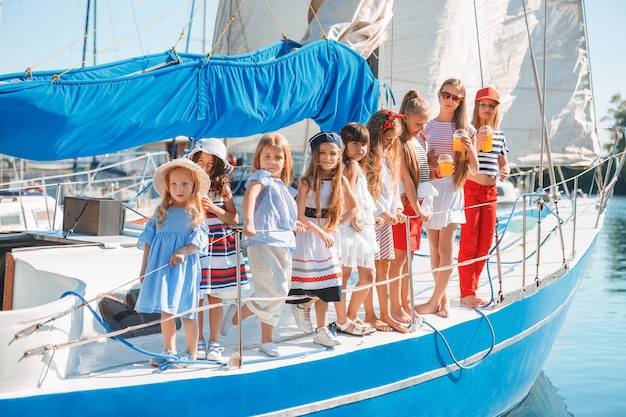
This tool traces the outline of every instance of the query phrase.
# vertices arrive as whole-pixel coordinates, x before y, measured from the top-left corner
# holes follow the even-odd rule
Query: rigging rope
[[[51,79],[51,83],[53,83],[69,72],[82,66],[86,62],[96,57],[101,53],[107,51],[117,45],[125,41],[129,38],[144,30],[146,28],[154,24],[168,16],[189,3],[193,0],[188,0],[188,1],[172,9],[166,13],[155,19],[119,40],[106,47],[97,53],[95,53],[91,56],[86,58],[82,61],[59,74],[55,74]],[[58,53],[68,48],[77,42],[88,36],[89,34],[87,34],[69,45],[63,48],[54,54],[34,66],[36,66],[54,56]],[[92,33],[98,30],[112,22],[128,12],[132,7],[104,24],[94,29],[91,33]]]

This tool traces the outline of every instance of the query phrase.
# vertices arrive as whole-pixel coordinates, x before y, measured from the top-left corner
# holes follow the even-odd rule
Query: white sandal
[[[365,326],[361,324],[356,323],[348,318],[345,323],[341,324],[338,322],[336,322],[336,326],[338,331],[344,333],[356,336],[362,336],[369,333],[369,329]],[[350,330],[351,326],[353,328]]]

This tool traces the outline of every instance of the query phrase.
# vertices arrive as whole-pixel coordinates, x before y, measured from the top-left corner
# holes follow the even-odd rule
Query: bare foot
[[[420,314],[433,314],[437,313],[440,309],[439,310],[439,305],[431,301],[427,302],[427,303],[419,305],[415,307],[415,313]]]
[[[442,302],[438,312],[437,311],[437,315],[443,318],[448,318],[449,316],[449,305],[448,301],[446,297],[442,298]]]
[[[406,333],[408,332],[408,328],[395,320],[391,317],[385,317],[381,316],[381,320],[382,320],[387,323],[390,327],[397,331],[401,333]]]
[[[387,323],[381,320],[377,319],[373,320],[368,320],[366,317],[365,322],[368,323],[373,326],[376,330],[385,332],[389,332],[392,330],[391,326]]]
[[[399,309],[391,312],[391,315],[392,319],[400,323],[404,323],[408,324],[411,323],[411,316],[404,311],[404,309],[400,308]]]
[[[475,295],[470,295],[465,297],[461,298],[462,303],[468,307],[473,309],[479,306],[483,306],[487,304],[487,302],[480,298]]]

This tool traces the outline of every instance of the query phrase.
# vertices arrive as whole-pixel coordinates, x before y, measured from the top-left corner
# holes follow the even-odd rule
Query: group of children
[[[414,90],[405,95],[399,114],[383,109],[372,115],[366,125],[354,122],[344,126],[340,133],[322,131],[310,138],[311,162],[299,182],[295,200],[288,189],[293,179],[293,162],[288,141],[278,133],[263,134],[256,148],[242,206],[243,244],[246,248],[255,293],[240,308],[232,303],[224,314],[221,305],[223,298],[236,298],[237,278],[244,289],[249,287],[245,266],[240,263],[231,226],[239,223],[228,179],[233,168],[227,159],[226,147],[217,139],[202,139],[184,156],[160,166],[154,176],[154,188],[164,199],[140,237],[137,245],[145,250],[141,270],[142,286],[136,308],[137,312],[161,312],[165,351],[151,361],[155,367],[170,359],[181,363],[198,358],[217,361],[221,359],[220,336],[254,314],[261,323],[260,351],[269,356],[280,356],[280,349],[272,340],[285,301],[289,303],[298,329],[313,336],[314,343],[333,347],[341,342],[328,326],[328,303],[334,303],[337,332],[360,336],[379,330],[405,332],[416,314],[435,313],[446,318],[450,310],[446,290],[451,274],[453,239],[459,224],[470,223],[462,228],[459,260],[484,256],[490,248],[495,220],[495,181],[509,176],[504,135],[497,130],[499,97],[493,88],[478,90],[473,126],[468,123],[465,113],[465,88],[458,79],[445,80],[439,91],[440,113],[432,120],[425,100]],[[396,279],[406,274],[413,252],[419,249],[422,226],[427,230],[435,287],[430,300],[412,310],[407,279]],[[459,267],[462,302],[472,308],[485,303],[475,295],[484,261]],[[202,305],[205,294],[214,306],[209,313],[210,332],[208,345],[204,339],[202,313],[197,324],[197,305]],[[176,354],[174,314],[181,314],[187,341],[186,352]],[[440,176],[436,161],[441,154],[453,155],[454,175]],[[487,123],[494,129],[492,151],[479,151],[487,136],[475,129]],[[452,134],[458,128],[470,133],[462,139],[463,151],[452,149]],[[354,267],[359,274],[346,306],[347,284]],[[419,204],[426,195],[435,196],[431,213]],[[380,315],[376,315],[371,286],[375,281]],[[362,319],[357,315],[363,305],[365,313]],[[311,320],[312,308],[315,312],[315,327]],[[472,187],[464,198],[464,187]]]

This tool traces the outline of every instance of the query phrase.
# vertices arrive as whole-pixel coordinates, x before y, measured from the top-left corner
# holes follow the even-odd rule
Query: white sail
[[[531,51],[534,55],[543,94],[543,66],[546,62],[545,117],[552,158],[555,165],[570,166],[585,166],[598,157],[600,149],[596,133],[583,7],[581,1],[556,0],[548,2],[546,14],[545,0],[496,0],[444,0],[436,1],[394,0],[393,5],[393,18],[387,26],[387,40],[380,49],[381,70],[378,77],[390,86],[397,103],[380,103],[385,107],[398,108],[400,99],[408,89],[416,89],[429,99],[433,115],[438,111],[436,91],[445,79],[452,77],[461,79],[467,88],[468,112],[473,110],[473,98],[477,90],[488,85],[498,89],[501,97],[501,128],[507,136],[510,163],[521,167],[538,165],[540,158],[542,131],[542,115],[534,79]],[[283,35],[300,42],[309,29],[308,1],[283,2],[276,0],[266,2],[244,2],[239,15],[215,49],[222,55],[247,52],[276,41]],[[318,14],[318,18],[329,17],[331,22],[320,21],[323,28],[338,24],[336,16],[351,16],[369,4],[372,12],[392,5],[389,1],[364,1],[330,2],[334,8],[343,3],[348,8],[342,12]],[[214,39],[218,38],[241,1],[222,0],[218,10]],[[319,31],[317,22],[312,19],[309,40]],[[292,136],[307,136],[294,126]],[[283,31],[276,30],[270,9]],[[546,42],[547,60],[544,60],[544,38]],[[309,132],[316,129],[308,124]]]

